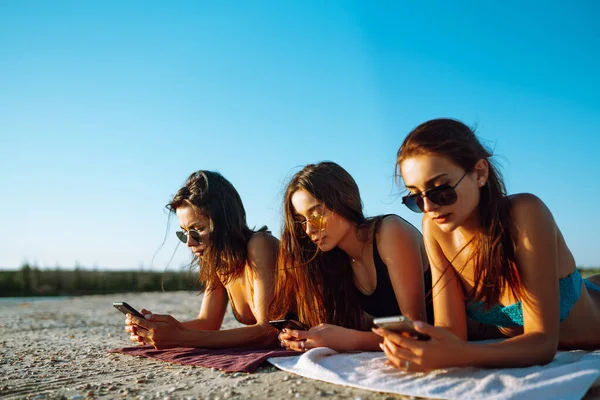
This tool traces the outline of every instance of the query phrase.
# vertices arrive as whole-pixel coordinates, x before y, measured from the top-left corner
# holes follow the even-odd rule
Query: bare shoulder
[[[388,215],[382,219],[377,233],[382,240],[403,240],[420,238],[421,234],[416,227],[415,227],[407,221],[396,215]]]
[[[554,219],[551,212],[542,200],[538,197],[529,193],[520,193],[508,197],[511,207],[511,217],[515,225],[519,228],[531,228],[539,225],[543,226],[549,223],[554,223]]]
[[[257,232],[253,234],[248,242],[248,262],[255,265],[262,265],[266,263],[271,263],[276,260],[279,249],[279,240],[268,232]]]

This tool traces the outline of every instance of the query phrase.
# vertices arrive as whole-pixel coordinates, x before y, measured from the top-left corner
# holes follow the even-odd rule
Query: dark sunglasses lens
[[[200,244],[204,243],[203,242],[202,238],[199,232],[195,231],[189,231],[188,233],[191,237],[194,240]]]
[[[407,195],[409,196],[404,196],[402,199],[403,204],[405,204],[410,210],[414,212],[419,213],[423,212],[422,208],[423,204],[423,200],[422,199],[419,195]]]
[[[176,231],[176,235],[181,242],[186,243],[187,243],[187,238],[186,234],[182,231]]]
[[[435,203],[442,206],[446,206],[451,205],[455,203],[457,199],[456,193],[454,189],[446,186],[447,187],[441,187],[437,190],[430,191],[427,195],[430,200]]]

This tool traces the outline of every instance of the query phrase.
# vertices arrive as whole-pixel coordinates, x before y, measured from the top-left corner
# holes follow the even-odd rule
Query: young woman
[[[209,348],[244,346],[263,346],[276,343],[277,332],[268,324],[267,312],[273,289],[278,249],[278,241],[264,227],[257,232],[248,228],[244,208],[239,195],[231,183],[218,173],[209,171],[197,171],[189,176],[184,185],[166,207],[177,216],[182,230],[177,232],[177,237],[190,248],[200,268],[199,275],[205,291],[198,318],[182,323],[171,316],[154,314],[147,310],[142,310],[145,320],[128,315],[125,330],[131,334],[131,340],[138,343],[154,345],[157,349],[177,346]],[[230,300],[235,318],[247,327],[219,331]]]
[[[432,269],[435,327],[422,323],[415,324],[418,331],[432,336],[430,341],[417,341],[379,328],[374,331],[385,338],[382,347],[390,361],[399,368],[418,371],[459,366],[504,367],[523,367],[551,362],[558,348],[571,349],[600,349],[600,276],[582,279],[566,243],[549,210],[541,200],[532,194],[507,195],[501,176],[490,160],[491,154],[484,148],[470,128],[455,120],[437,119],[422,124],[410,133],[398,151],[397,168],[410,194],[403,198],[403,203],[415,212],[423,212],[423,234]],[[466,342],[466,318],[498,326],[509,339],[490,344],[474,344]]]
[[[304,351],[316,347],[329,347],[339,351],[378,349],[379,337],[368,331],[370,324],[364,312],[374,317],[404,314],[412,319],[426,321],[426,295],[431,285],[428,263],[420,232],[406,221],[395,215],[383,216],[367,219],[363,214],[359,190],[353,178],[340,166],[332,162],[307,165],[293,177],[287,187],[284,202],[284,224],[280,252],[280,266],[272,308],[274,319],[281,318],[290,311],[296,313],[300,322],[312,329],[305,331],[285,329],[279,336],[282,346],[297,351]]]

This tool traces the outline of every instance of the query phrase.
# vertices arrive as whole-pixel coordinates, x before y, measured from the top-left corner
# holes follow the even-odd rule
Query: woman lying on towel
[[[379,216],[374,218],[364,218],[358,185],[347,171],[332,161],[307,165],[293,177],[287,187],[284,200],[284,229],[282,235],[276,292],[272,305],[273,318],[281,318],[290,311],[295,311],[301,323],[311,328],[307,331],[285,328],[279,336],[282,346],[292,350],[301,351],[324,346],[340,351],[359,350],[378,350],[381,338],[369,331],[370,323],[364,311],[373,316],[390,316],[403,314],[415,320],[427,321],[425,293],[430,293],[431,279],[426,253],[420,232],[410,224],[396,215]]]
[[[204,297],[198,317],[192,321],[180,322],[169,315],[152,314],[150,310],[142,310],[146,320],[128,315],[125,330],[131,334],[131,340],[141,344],[152,344],[155,348],[184,347],[217,348],[243,346],[263,346],[276,343],[277,333],[268,323],[267,313],[275,279],[278,242],[264,227],[256,232],[247,227],[245,211],[239,195],[231,183],[218,173],[209,171],[197,171],[189,176],[184,185],[166,207],[177,216],[182,230],[177,232],[177,237],[189,247],[193,254],[193,263],[199,264],[199,278],[205,289]],[[219,331],[225,314],[228,301],[230,301],[235,318],[247,327]]]
[[[501,175],[490,160],[491,153],[484,148],[471,129],[462,123],[452,119],[437,119],[422,124],[410,133],[398,151],[397,169],[409,193],[402,201],[412,211],[424,213],[422,224],[425,243],[432,268],[435,326],[415,322],[416,331],[430,335],[431,341],[420,341],[380,329],[373,330],[385,338],[382,348],[394,366],[412,371],[421,371],[461,366],[498,367],[524,367],[551,362],[558,349],[600,349],[600,275],[584,280],[576,268],[575,261],[551,213],[539,198],[531,194],[507,195]],[[496,343],[479,344],[466,342],[468,317],[483,323],[497,326],[508,339]]]

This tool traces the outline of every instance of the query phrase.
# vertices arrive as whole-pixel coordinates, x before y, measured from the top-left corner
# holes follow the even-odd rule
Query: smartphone
[[[125,302],[113,302],[113,306],[123,313],[124,314],[130,314],[137,317],[141,318],[145,317],[138,311]]]
[[[268,323],[280,331],[285,328],[297,330],[307,330],[305,326],[304,326],[298,322],[290,319],[284,319],[280,320],[272,320]]]
[[[383,328],[394,332],[401,333],[406,333],[411,337],[416,339],[425,341],[430,340],[430,336],[416,331],[410,318],[402,316],[394,316],[390,317],[375,318],[372,323],[377,327]]]

